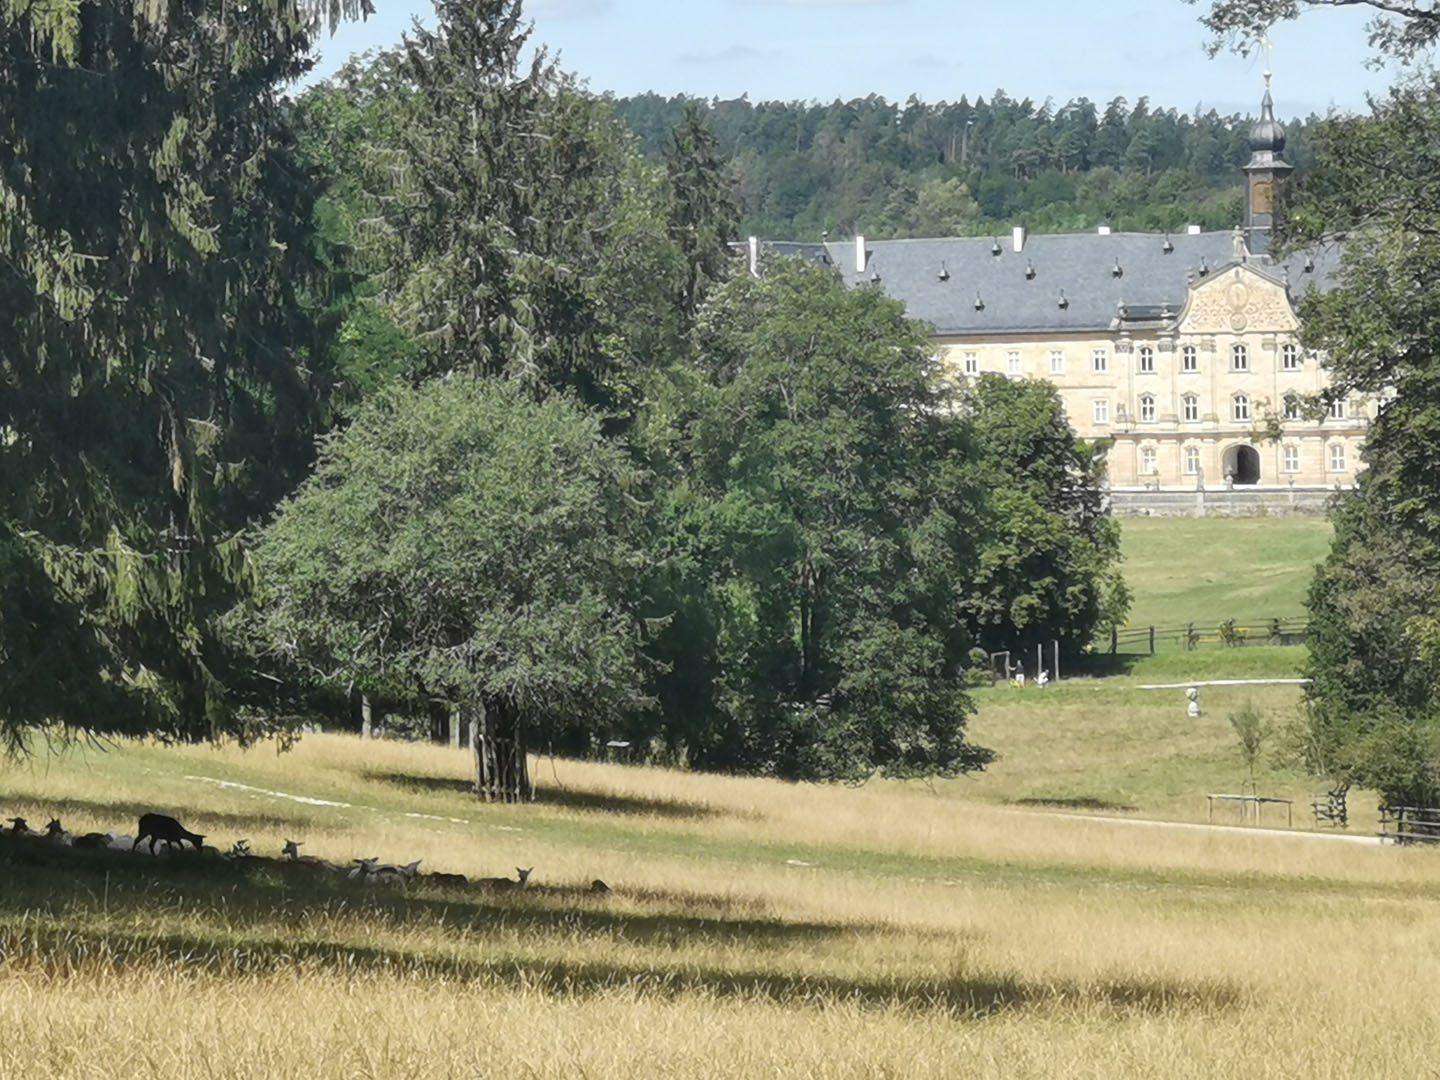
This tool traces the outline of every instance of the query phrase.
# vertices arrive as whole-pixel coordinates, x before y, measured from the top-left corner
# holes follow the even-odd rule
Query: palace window
[[[1283,471],[1287,473],[1298,473],[1300,470],[1300,454],[1299,447],[1294,445],[1288,445],[1283,448]]]
[[[1151,447],[1143,447],[1140,452],[1141,462],[1141,471],[1142,475],[1150,475],[1156,473],[1156,462],[1157,456],[1155,448]]]
[[[1332,443],[1329,447],[1329,472],[1346,472],[1346,452],[1344,443]]]
[[[1021,353],[1017,350],[1012,350],[1007,353],[1007,366],[1008,374],[1012,376],[1019,376],[1023,374],[1023,370]]]
[[[963,358],[963,373],[967,376],[975,376],[979,374],[978,354],[975,352],[965,352]]]
[[[1241,394],[1237,394],[1232,399],[1232,419],[1236,421],[1247,421],[1251,418],[1250,407],[1250,401],[1247,395]]]
[[[1092,351],[1092,371],[1095,373],[1106,373],[1108,370],[1108,351],[1103,348],[1097,348]]]
[[[1293,393],[1287,393],[1283,400],[1283,419],[1287,421],[1302,420],[1302,409],[1300,397]]]
[[[1051,375],[1062,375],[1064,372],[1064,353],[1060,350],[1052,350],[1049,355],[1050,371]]]
[[[1139,418],[1141,422],[1154,422],[1156,418],[1156,409],[1155,398],[1151,395],[1146,394],[1139,397]]]
[[[1142,345],[1138,351],[1138,370],[1142,373],[1155,373],[1155,353],[1153,347],[1146,345]]]
[[[1094,400],[1092,416],[1095,424],[1108,424],[1108,401],[1104,400]]]
[[[1188,422],[1195,422],[1199,420],[1199,404],[1197,395],[1185,395],[1182,399],[1182,415],[1184,420]]]
[[[1338,420],[1344,420],[1347,414],[1346,403],[1344,399],[1335,399],[1330,402],[1328,408],[1328,418]]]
[[[1249,371],[1248,350],[1246,345],[1238,343],[1231,346],[1231,370],[1235,372],[1244,372]]]
[[[1181,372],[1190,373],[1198,372],[1198,353],[1197,348],[1193,345],[1184,345],[1181,351]]]
[[[1188,446],[1184,448],[1183,459],[1183,471],[1185,475],[1198,475],[1200,467],[1200,449],[1195,446]]]
[[[1302,369],[1302,361],[1299,346],[1293,343],[1289,343],[1282,346],[1282,368],[1286,371],[1297,371]]]

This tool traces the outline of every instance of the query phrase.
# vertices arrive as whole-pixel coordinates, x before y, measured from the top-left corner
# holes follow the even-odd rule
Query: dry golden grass
[[[1257,832],[1214,832],[1082,819],[967,800],[961,785],[812,787],[572,762],[536,763],[546,802],[529,808],[479,806],[461,790],[467,758],[447,748],[308,737],[293,754],[128,745],[0,773],[0,808],[40,824],[56,811],[71,829],[128,827],[138,808],[170,809],[223,845],[242,835],[271,854],[287,836],[336,861],[364,854],[481,875],[533,864],[544,889],[519,896],[437,888],[367,889],[342,880],[294,881],[262,867],[120,858],[89,864],[33,847],[0,867],[0,1078],[542,1077],[1211,1077],[1230,1073],[1307,1079],[1427,1075],[1440,1000],[1437,859],[1432,854]],[[580,891],[596,875],[616,890],[601,898]],[[315,806],[253,789],[350,804]]]

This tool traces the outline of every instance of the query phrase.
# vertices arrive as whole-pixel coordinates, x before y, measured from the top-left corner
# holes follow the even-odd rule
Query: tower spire
[[[1267,64],[1264,74],[1265,89],[1261,104],[1260,117],[1252,127],[1249,142],[1252,153],[1250,162],[1243,168],[1247,175],[1246,211],[1244,229],[1248,250],[1255,255],[1268,256],[1274,217],[1275,184],[1291,172],[1293,167],[1282,158],[1286,143],[1285,129],[1275,120],[1271,90],[1272,73],[1269,65],[1272,46],[1267,36],[1263,43],[1266,50]]]

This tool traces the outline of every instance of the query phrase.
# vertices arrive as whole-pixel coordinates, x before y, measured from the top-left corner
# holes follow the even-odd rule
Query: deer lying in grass
[[[389,864],[381,864],[374,867],[372,872],[377,880],[385,881],[410,880],[418,876],[418,868],[422,860],[416,860],[410,863],[400,866]]]
[[[169,847],[182,846],[185,840],[192,842],[197,852],[201,849],[205,836],[187,831],[175,818],[155,813],[146,813],[139,818],[138,831],[132,845],[132,851],[143,840],[148,837],[150,841],[149,847],[151,854],[155,854],[156,841],[165,841]]]
[[[326,870],[333,872],[342,872],[342,868],[332,863],[314,856],[304,856],[299,854],[299,849],[303,843],[287,839],[281,853],[282,860],[285,864]]]
[[[478,878],[474,883],[477,887],[499,890],[508,890],[525,889],[533,868],[516,868],[518,881],[503,877],[497,878]]]
[[[112,845],[112,837],[109,833],[93,832],[73,838],[73,847],[85,849],[109,849]]]
[[[425,875],[425,881],[439,885],[464,886],[468,884],[468,879],[465,874],[440,872],[435,872]]]

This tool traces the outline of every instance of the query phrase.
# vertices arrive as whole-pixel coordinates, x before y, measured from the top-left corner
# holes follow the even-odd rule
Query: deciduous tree
[[[634,491],[638,480],[621,450],[603,441],[597,421],[558,396],[537,404],[516,383],[459,375],[414,389],[397,386],[367,402],[348,429],[325,442],[317,470],[266,530],[255,556],[256,592],[244,624],[278,654],[332,683],[444,703],[468,716],[476,759],[476,791],[487,800],[521,801],[532,797],[525,754],[561,725],[599,725],[641,707],[638,624],[630,611],[636,556]]]

